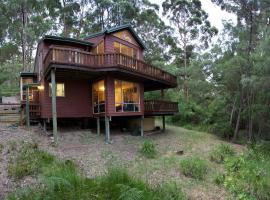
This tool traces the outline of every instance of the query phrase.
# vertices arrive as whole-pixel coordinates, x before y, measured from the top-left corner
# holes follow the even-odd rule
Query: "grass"
[[[195,157],[190,157],[192,158],[188,158],[181,160],[180,165],[180,169],[181,171],[185,176],[200,180],[204,179],[205,176],[208,170],[208,165],[206,161],[202,159]]]
[[[90,179],[83,176],[72,161],[68,160],[64,161],[58,160],[53,156],[45,152],[40,150],[36,144],[22,144],[22,147],[17,151],[13,161],[9,165],[10,170],[9,171],[11,176],[15,178],[22,178],[28,175],[39,175],[40,181],[34,186],[27,188],[19,189],[9,194],[7,198],[9,200],[44,199],[51,200],[56,199],[60,200],[87,199],[94,199],[101,200],[105,199],[116,200],[161,200],[165,199],[182,200],[186,198],[180,187],[175,183],[170,183],[153,187],[129,174],[126,169],[120,168],[109,168],[107,173],[105,175]]]
[[[37,144],[29,144],[25,144],[24,143],[20,149],[18,149],[18,153],[11,157],[9,161],[8,168],[8,175],[13,178],[16,179],[20,179],[28,175],[34,174],[40,172],[41,168],[52,163],[54,159],[55,158],[51,155],[43,151],[39,150]],[[15,147],[14,149],[12,145],[11,149],[13,149],[13,153],[14,153]]]
[[[210,153],[210,160],[217,163],[224,163],[224,161],[225,159],[235,155],[235,151],[230,145],[226,144],[222,144],[218,145],[213,149],[212,150]]]
[[[156,145],[150,140],[145,140],[141,146],[139,152],[140,150],[140,153],[144,156],[148,158],[155,158],[157,155]]]

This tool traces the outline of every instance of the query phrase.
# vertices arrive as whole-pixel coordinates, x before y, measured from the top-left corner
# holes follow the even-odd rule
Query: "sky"
[[[211,25],[216,27],[221,32],[222,28],[223,30],[222,20],[232,20],[235,24],[236,22],[236,16],[233,14],[221,10],[220,7],[217,6],[210,1],[212,0],[201,0],[202,6],[203,9],[207,12],[209,16],[209,20],[211,23]],[[161,6],[164,0],[148,0],[152,3],[155,3]],[[161,11],[160,12],[160,16],[162,16]],[[168,21],[164,20],[165,22],[169,23]]]

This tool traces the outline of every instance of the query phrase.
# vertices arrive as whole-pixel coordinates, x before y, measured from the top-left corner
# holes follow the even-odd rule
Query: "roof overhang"
[[[108,34],[114,33],[122,30],[129,30],[129,31],[132,35],[136,41],[141,47],[141,48],[146,49],[146,47],[142,40],[140,38],[130,24],[126,24],[122,25],[106,29],[103,31],[96,33],[91,34],[83,39],[85,40],[96,37],[103,35]]]
[[[20,72],[20,77],[37,77],[37,73],[31,72]]]
[[[75,44],[86,46],[92,47],[95,44],[86,41],[72,38],[62,37],[49,35],[45,35],[42,40],[45,41],[54,41],[66,43]]]

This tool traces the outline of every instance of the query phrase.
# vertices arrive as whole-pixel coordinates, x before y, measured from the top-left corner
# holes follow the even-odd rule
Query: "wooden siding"
[[[91,91],[91,83],[87,80],[67,80],[63,79],[59,80],[56,79],[56,82],[60,82],[65,84],[65,97],[56,97],[57,105],[57,117],[61,118],[90,117],[92,116],[92,112]],[[41,118],[51,118],[52,114],[51,102],[51,98],[49,95],[49,82],[45,80],[44,85],[44,90],[41,95],[40,101],[41,105]]]

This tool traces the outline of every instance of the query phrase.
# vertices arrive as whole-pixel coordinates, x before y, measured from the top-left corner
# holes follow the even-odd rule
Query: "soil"
[[[0,123],[0,142],[4,147],[0,155],[0,199],[2,199],[8,192],[20,187],[34,183],[35,177],[28,177],[18,182],[8,178],[7,167],[10,153],[9,144],[15,141],[17,145],[22,141],[33,142],[37,143],[40,148],[49,152],[61,159],[65,159],[73,160],[85,175],[90,178],[104,174],[109,167],[115,166],[119,166],[127,168],[131,174],[146,181],[151,185],[161,184],[168,181],[175,181],[179,183],[190,199],[228,199],[228,194],[224,189],[214,185],[211,180],[211,174],[205,181],[201,182],[195,181],[182,175],[179,170],[179,159],[196,154],[196,155],[207,159],[208,151],[215,145],[222,142],[213,135],[205,133],[190,131],[178,127],[168,126],[168,130],[164,133],[159,132],[154,134],[147,135],[143,138],[139,136],[132,136],[128,133],[123,133],[114,130],[111,134],[112,144],[106,144],[104,140],[105,138],[102,133],[99,137],[94,130],[84,130],[76,128],[62,129],[59,130],[59,144],[56,148],[52,144],[52,138],[46,135],[51,135],[51,132],[45,132],[38,126],[34,126],[29,130],[24,127],[18,127]],[[140,155],[139,150],[140,146],[145,139],[152,139],[156,145],[157,143],[158,158],[154,159],[146,159]],[[238,145],[234,147],[241,149]]]

